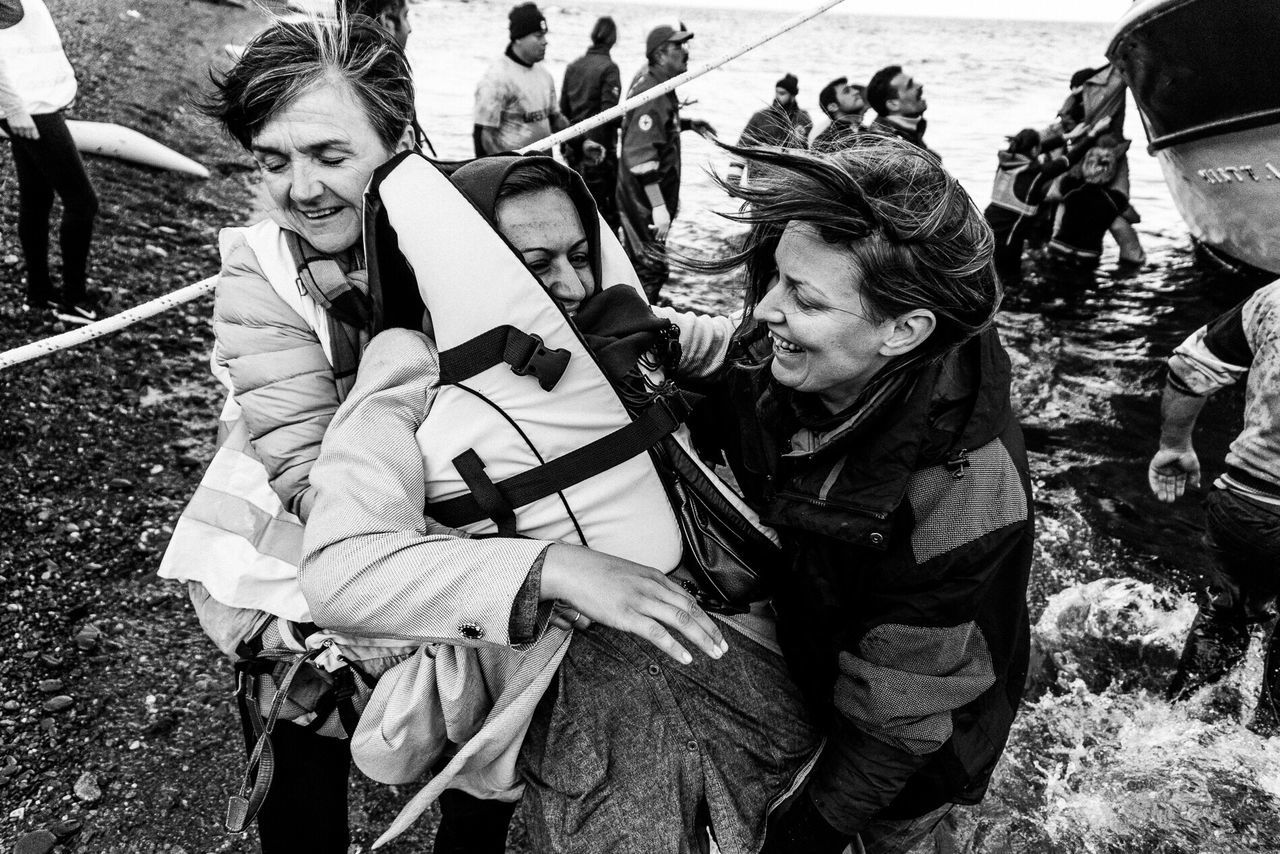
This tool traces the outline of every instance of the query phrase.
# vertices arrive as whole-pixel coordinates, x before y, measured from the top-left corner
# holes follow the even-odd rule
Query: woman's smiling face
[[[892,358],[883,352],[893,332],[895,319],[873,320],[860,295],[861,274],[850,249],[826,242],[807,224],[793,221],[787,225],[774,254],[778,272],[767,293],[754,309],[753,317],[767,326],[773,346],[772,374],[783,386],[816,395],[830,412],[839,412],[852,403],[874,374]]]
[[[266,190],[288,226],[318,250],[332,255],[352,248],[362,235],[362,195],[374,170],[394,153],[381,142],[363,106],[348,84],[340,80],[326,80],[310,88],[277,112],[252,139],[251,149],[262,170]]]
[[[585,300],[595,292],[597,283],[591,267],[590,247],[579,214],[568,194],[559,189],[545,188],[504,198],[497,203],[495,216],[499,230],[521,254],[527,264],[543,285],[571,316]]]

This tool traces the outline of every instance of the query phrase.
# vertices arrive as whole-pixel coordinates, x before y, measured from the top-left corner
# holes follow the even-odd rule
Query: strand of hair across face
[[[0,353],[0,371],[116,332],[140,321],[201,297],[214,291],[217,276],[206,279],[109,317],[71,331],[33,342]],[[773,30],[718,57],[640,94],[622,101],[615,107],[523,148],[520,153],[553,149],[556,145],[584,134],[721,66],[805,23],[846,0],[824,0],[819,5],[788,20]]]

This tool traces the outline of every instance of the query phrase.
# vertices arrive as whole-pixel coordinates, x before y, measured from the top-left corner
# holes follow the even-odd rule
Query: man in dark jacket
[[[685,130],[715,134],[710,124],[702,120],[680,118],[677,95],[672,91],[626,113],[622,125],[622,149],[617,191],[618,206],[622,217],[624,244],[650,301],[655,301],[669,274],[665,245],[670,226],[678,211],[681,170],[680,133]],[[681,24],[677,27],[660,25],[651,30],[646,39],[647,66],[636,74],[627,96],[634,97],[687,71],[689,53],[686,44],[694,36]]]
[[[741,134],[738,145],[744,147],[769,146],[795,148],[808,148],[808,140],[813,124],[809,114],[798,106],[797,100],[799,89],[796,76],[789,73],[775,83],[775,99],[771,105],[754,113]],[[728,177],[731,183],[737,184],[741,182],[744,165],[742,161],[736,160],[730,166]]]
[[[931,150],[923,141],[928,121],[923,117],[928,105],[923,95],[923,85],[917,82],[898,65],[890,65],[880,70],[872,77],[867,89],[867,100],[878,114],[870,129],[898,137],[937,157],[937,153]]]
[[[847,77],[842,76],[830,82],[819,92],[819,107],[831,122],[813,140],[812,147],[814,151],[832,151],[840,148],[863,131],[862,122],[868,104],[865,99],[866,87],[859,84],[849,84]]]
[[[592,45],[585,54],[572,62],[566,70],[561,91],[561,111],[569,124],[573,125],[616,106],[620,99],[620,71],[609,55],[617,37],[617,27],[612,17],[604,16],[598,19],[591,32]],[[609,122],[563,145],[561,151],[566,163],[582,176],[603,218],[616,233],[620,225],[616,201],[618,131],[622,122],[620,118]]]
[[[779,639],[790,668],[826,735],[826,745],[795,800],[772,814],[763,854],[839,854],[849,843],[865,854],[906,853],[956,805],[982,799],[1018,708],[1028,664],[1029,620],[1025,598],[1034,542],[1030,481],[1021,431],[1010,401],[1010,363],[993,325],[1001,293],[992,263],[992,233],[959,183],[915,147],[881,134],[863,134],[841,151],[818,155],[752,149],[745,155],[783,177],[754,192],[743,217],[751,226],[740,254],[717,265],[723,270],[746,265],[749,315],[714,403],[718,425],[737,419],[719,438],[745,494],[788,547],[788,568],[774,580]]]

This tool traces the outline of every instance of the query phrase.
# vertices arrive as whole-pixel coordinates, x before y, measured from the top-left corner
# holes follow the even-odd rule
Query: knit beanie
[[[798,95],[798,78],[794,75],[789,73],[775,83],[775,87],[783,89],[790,93],[793,97]]]
[[[547,28],[545,18],[533,1],[514,6],[509,13],[509,36],[511,41],[515,41],[531,34],[541,32],[546,32]]]

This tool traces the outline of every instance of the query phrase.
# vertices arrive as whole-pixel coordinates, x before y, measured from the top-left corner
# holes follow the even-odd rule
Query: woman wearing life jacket
[[[370,342],[351,396],[335,416],[311,477],[316,491],[301,579],[317,621],[424,641],[422,655],[382,677],[352,747],[361,770],[386,782],[412,782],[429,766],[437,772],[384,837],[396,834],[448,786],[510,802],[523,790],[531,851],[704,851],[709,826],[724,852],[757,852],[770,803],[784,796],[816,750],[815,735],[777,649],[766,608],[715,621],[698,605],[680,561],[683,543],[647,453],[515,510],[514,537],[497,535],[490,520],[449,528],[432,515],[454,502],[468,453],[475,453],[495,482],[536,445],[539,456],[558,462],[591,440],[604,412],[616,408],[622,429],[633,423],[618,399],[652,390],[655,349],[670,325],[652,315],[618,241],[603,229],[589,193],[577,174],[547,158],[495,157],[474,161],[451,176],[466,198],[444,199],[435,167],[408,154],[379,171],[369,191],[380,199],[427,308],[429,335],[392,328]],[[542,349],[568,352],[564,374],[548,384],[500,364],[461,373],[455,358],[491,326],[536,333]],[[695,358],[712,336],[693,331],[684,342]],[[414,201],[431,192],[430,208]]]
[[[305,651],[327,636],[312,621],[295,574],[301,559],[301,524],[308,521],[314,497],[309,476],[331,417],[351,390],[360,356],[374,329],[374,309],[368,294],[362,236],[362,193],[375,169],[395,153],[414,146],[416,125],[412,77],[403,51],[389,32],[367,19],[342,15],[335,21],[277,21],[253,39],[234,68],[214,78],[214,90],[201,107],[255,158],[270,207],[265,219],[248,227],[225,228],[219,237],[222,265],[216,293],[214,370],[231,392],[224,418],[234,425],[176,530],[160,574],[188,581],[201,623],[222,649],[250,658],[275,649]],[[332,722],[279,719],[271,736],[275,777],[256,817],[263,852],[347,852],[350,842],[348,819],[349,733],[355,711],[338,696]],[[487,816],[444,810],[438,851],[446,851],[449,838],[467,837],[469,851],[503,851],[506,831],[497,842],[481,842],[492,823]],[[252,746],[255,708],[241,695],[241,711]],[[255,491],[254,468],[261,480],[263,467],[272,495]],[[255,698],[264,715],[275,692]],[[332,696],[342,692],[321,683],[319,690]]]
[[[737,191],[747,204],[737,217],[751,226],[740,252],[702,268],[745,273],[748,318],[733,342],[724,341],[715,411],[723,428],[717,438],[747,497],[782,537],[791,560],[774,596],[781,646],[827,740],[799,796],[773,818],[763,851],[820,854],[852,849],[880,854],[909,851],[956,805],[981,800],[1018,707],[1027,666],[1029,625],[1025,597],[1033,543],[1031,492],[1021,432],[1010,402],[1010,364],[993,323],[1002,293],[992,265],[992,234],[965,191],[935,161],[899,140],[864,134],[843,151],[821,155],[733,149],[735,155],[762,160],[772,181]],[[714,322],[660,309],[686,329]]]
[[[1055,178],[1066,173],[1073,165],[1081,160],[1109,123],[1111,118],[1105,117],[1088,130],[1086,134],[1063,150],[1049,151],[1043,147],[1040,134],[1032,128],[1023,129],[1010,139],[1008,149],[998,152],[999,163],[994,179],[991,201],[985,210],[984,215],[995,236],[994,264],[1003,284],[1007,287],[1021,283],[1021,259],[1025,243]]]

